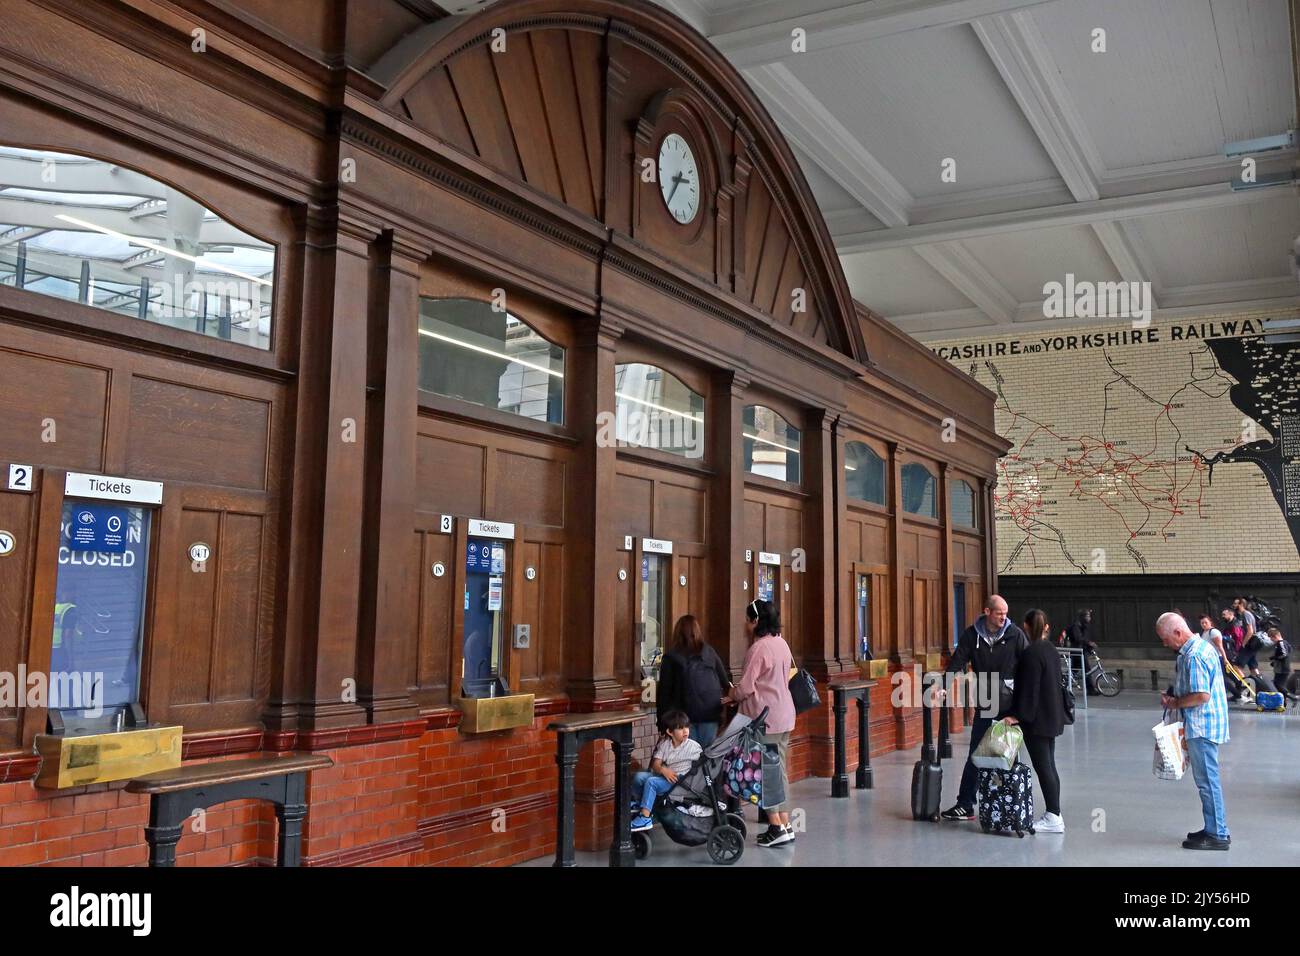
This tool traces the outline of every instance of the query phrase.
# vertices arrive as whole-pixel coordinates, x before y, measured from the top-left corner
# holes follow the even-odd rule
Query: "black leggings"
[[[1051,737],[1026,734],[1024,738],[1025,745],[1029,753],[1035,772],[1038,776],[1045,806],[1047,812],[1060,815],[1060,779],[1056,769],[1054,756],[1056,737]]]

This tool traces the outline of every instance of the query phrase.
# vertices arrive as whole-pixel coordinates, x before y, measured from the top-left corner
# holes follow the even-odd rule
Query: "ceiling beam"
[[[791,13],[791,0],[781,0],[777,3],[747,3],[745,7],[716,14],[711,18],[709,38],[736,66],[745,67],[774,63],[796,54],[792,53],[792,31],[798,28],[806,31],[808,54],[914,30],[963,24],[978,18],[1037,6],[1054,0],[858,0],[831,10],[803,14]]]
[[[913,197],[825,106],[820,100],[783,65],[775,64],[745,71],[747,80],[758,92],[787,139],[816,163],[857,201],[887,226],[906,226]]]
[[[1122,279],[1128,282],[1149,282],[1158,307],[1160,302],[1158,297],[1163,290],[1158,278],[1145,255],[1140,252],[1132,233],[1123,222],[1112,221],[1091,223],[1091,227]]]
[[[1190,209],[1203,209],[1277,201],[1284,187],[1264,188],[1234,191],[1225,183],[1166,190],[1161,192],[1109,198],[911,225],[841,236],[836,243],[841,255],[895,248],[900,248],[1052,227],[1085,225]]]
[[[917,254],[993,321],[999,323],[1014,322],[1019,303],[975,258],[971,253],[957,242],[943,245],[918,245],[912,250]]]
[[[1100,185],[1105,173],[1104,165],[1082,119],[1071,101],[1039,30],[1027,11],[976,19],[971,26],[1076,201],[1100,199]]]

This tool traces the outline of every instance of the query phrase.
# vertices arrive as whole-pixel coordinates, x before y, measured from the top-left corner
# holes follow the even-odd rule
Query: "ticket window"
[[[71,736],[118,730],[146,723],[140,703],[140,683],[145,621],[152,509],[133,505],[66,498],[62,508],[48,694],[49,732]]]
[[[856,580],[854,605],[855,613],[855,660],[862,661],[872,659],[871,640],[871,574],[859,573],[854,576]]]
[[[668,582],[671,572],[671,554],[643,554],[641,561],[641,598],[640,602],[641,662],[642,678],[657,681],[666,639],[667,594]]]
[[[462,697],[494,697],[508,694],[504,671],[504,643],[508,547],[505,541],[470,537],[467,544],[464,595],[462,649]]]

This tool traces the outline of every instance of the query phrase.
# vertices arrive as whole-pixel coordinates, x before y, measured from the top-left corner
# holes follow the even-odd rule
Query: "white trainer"
[[[1065,829],[1063,818],[1059,815],[1048,812],[1034,822],[1034,826],[1035,832],[1058,833],[1063,833]]]

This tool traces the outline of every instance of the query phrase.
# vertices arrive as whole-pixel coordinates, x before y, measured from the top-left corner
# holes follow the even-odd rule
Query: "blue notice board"
[[[125,553],[128,516],[128,509],[76,503],[71,510],[68,532],[68,550],[118,553]]]

